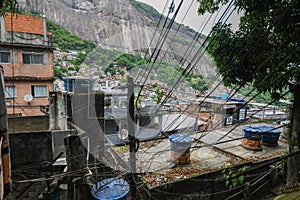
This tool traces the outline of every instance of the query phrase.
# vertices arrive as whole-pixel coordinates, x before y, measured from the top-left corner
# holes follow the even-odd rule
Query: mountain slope
[[[53,0],[28,0],[20,2],[20,5],[26,9],[45,14],[47,18],[59,24],[72,33],[80,38],[94,42],[104,48],[114,50],[140,55],[147,50],[155,30],[155,24],[152,20],[157,20],[157,17],[146,16],[140,9],[135,7],[130,0],[64,0],[57,1]],[[162,53],[159,59],[166,62],[173,64],[177,63],[183,57],[189,62],[193,56],[193,52],[185,56],[185,52],[188,48],[188,45],[192,39],[193,34],[186,31],[179,31],[175,38],[172,39],[176,29],[175,25],[164,45],[161,47]],[[204,55],[197,64],[197,71],[204,76],[215,74],[215,69],[211,63],[210,59]],[[151,49],[155,48],[156,42],[162,30],[157,30]],[[196,48],[192,51],[196,53]],[[171,39],[175,41],[170,43]]]

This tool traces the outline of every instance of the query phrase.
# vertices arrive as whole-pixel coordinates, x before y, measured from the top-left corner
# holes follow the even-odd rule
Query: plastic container
[[[173,134],[169,136],[170,143],[171,149],[171,150],[180,153],[189,152],[189,150],[193,141],[194,141],[194,138],[191,137],[186,135],[180,134]]]
[[[110,178],[106,179],[93,185],[92,190],[91,192],[93,197],[98,200],[126,200],[129,192],[130,191],[130,187],[128,183],[125,180],[121,179]]]
[[[260,128],[249,126],[245,126],[244,128],[243,126],[244,136],[242,143],[243,147],[244,147],[247,149],[253,150],[256,151],[262,150],[262,131]]]
[[[245,137],[250,140],[260,140],[262,139],[263,129],[259,128],[260,127],[245,126],[244,128],[243,126],[244,136]]]
[[[281,132],[281,130],[279,129],[277,129],[271,126],[267,127],[266,127],[265,131],[262,136],[262,141],[263,145],[270,146],[278,146],[278,140],[280,136]]]
[[[272,126],[247,126],[243,127],[244,132],[244,136],[243,145],[244,146],[248,148],[250,147],[251,149],[258,150],[261,148],[259,144],[255,144],[255,142],[251,142],[257,146],[253,146],[250,142],[249,144],[249,140],[254,141],[261,141],[262,144],[268,146],[278,146],[278,140],[280,136],[281,132],[281,130],[276,128]]]

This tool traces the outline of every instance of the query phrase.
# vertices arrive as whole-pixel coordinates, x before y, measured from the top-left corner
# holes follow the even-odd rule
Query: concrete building
[[[90,78],[86,77],[72,76],[74,77],[70,77],[64,78],[64,88],[66,92],[83,93],[88,93],[94,91],[94,80]]]
[[[193,102],[187,103],[181,103],[181,111],[187,112],[187,115],[195,116],[199,115],[200,119],[208,123],[206,125],[213,129],[235,124],[242,123],[247,119],[247,106],[245,102],[239,101],[216,99],[209,98],[205,99],[204,98],[200,98]]]
[[[264,104],[265,103],[258,103],[250,102],[249,105],[250,109],[249,110],[249,115],[256,119],[274,121],[272,122],[278,121],[276,122],[284,121],[288,119],[288,113],[283,109],[277,106]]]
[[[3,65],[5,80],[5,92],[8,115],[13,116],[32,116],[43,115],[40,109],[41,107],[46,108],[48,107],[48,100],[49,92],[53,90],[54,71],[53,70],[53,50],[51,38],[51,33],[47,33],[46,26],[46,21],[45,17],[6,14],[5,16],[0,18],[1,25],[0,44],[0,65]]]

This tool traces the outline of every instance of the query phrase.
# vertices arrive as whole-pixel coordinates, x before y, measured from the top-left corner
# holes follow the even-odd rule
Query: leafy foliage
[[[15,13],[18,11],[18,4],[17,0],[1,0],[0,3],[0,16],[3,16],[6,12]]]
[[[94,50],[90,52],[86,58],[85,57],[84,64],[85,64],[91,67],[99,67],[99,66],[103,68],[110,65],[111,64],[121,55],[122,55],[122,53],[118,51],[110,50],[105,49],[100,46],[97,46]]]
[[[189,73],[186,77],[186,79],[189,83],[192,88],[199,91],[203,91],[207,89],[206,86],[206,82],[204,78],[203,78],[201,74],[195,73]],[[177,66],[175,69],[182,74],[184,70],[182,67]]]
[[[248,1],[242,0],[235,0],[235,7],[243,12],[243,14],[240,19],[239,30],[235,32],[232,30],[230,25],[217,24],[213,29],[212,35],[208,51],[214,58],[217,68],[222,75],[225,83],[230,86],[235,85],[244,86],[250,83],[259,92],[266,93],[270,93],[273,99],[280,99],[284,91],[289,90],[293,95],[293,105],[291,115],[291,130],[289,133],[289,153],[297,152],[299,148],[300,106],[300,51],[299,47],[300,43],[300,30],[299,26],[300,16],[300,1],[296,0],[285,1],[279,0],[266,0],[268,1],[255,0]],[[287,187],[293,187],[298,184],[298,173],[299,163],[295,161],[300,158],[298,155],[288,159],[287,180]],[[199,11],[202,13],[206,11],[214,11],[216,7],[213,2],[220,3],[229,1],[227,0],[206,0],[202,1],[198,0],[200,3]]]
[[[220,4],[224,4],[223,5],[229,2],[229,0],[202,0],[198,0],[199,4],[200,4],[198,10],[198,11],[200,14],[204,14],[206,12],[210,12],[212,13],[218,10],[220,6]]]
[[[269,92],[275,100],[280,98],[283,91],[294,83],[300,81],[299,59],[300,51],[296,46],[299,46],[299,38],[300,30],[298,26],[299,21],[300,5],[299,1],[281,1],[277,0],[267,1],[246,1],[240,0],[236,2],[236,7],[244,12],[240,23],[239,30],[235,32],[231,29],[231,25],[217,24],[213,29],[211,40],[211,44],[208,48],[208,52],[213,56],[219,71],[223,76],[223,80],[227,86],[238,85],[245,85],[251,82],[255,88],[260,92]],[[216,7],[215,3],[226,3],[228,0],[214,1],[208,0],[201,1],[199,11],[214,11]]]
[[[157,102],[155,103],[160,104],[161,101],[164,95],[164,91],[161,89],[156,85],[155,88],[155,96],[153,98],[154,102]]]
[[[151,6],[150,6],[147,4],[140,2],[139,2],[135,0],[131,0],[131,3],[138,9],[144,10],[146,12],[152,14],[150,15],[157,19],[158,19],[162,16],[161,15],[156,9]]]
[[[112,63],[108,65],[109,66],[105,68],[104,71],[106,74],[109,73],[112,75],[115,75],[116,74],[116,70],[114,64]]]
[[[256,102],[260,102],[268,104],[269,103],[273,101],[272,98],[271,94],[269,92],[261,93],[260,93],[256,90],[254,88],[252,84],[247,84],[249,85],[245,86],[239,90],[239,93],[244,96],[249,96],[251,97],[255,95],[256,96],[253,100]],[[282,103],[278,101],[275,101],[275,102],[271,104],[274,105],[284,107],[286,108],[288,106],[284,103]],[[290,99],[292,98],[292,94],[291,93],[287,93],[287,94],[281,97],[284,99]],[[284,91],[285,94],[288,91]],[[249,92],[251,91],[252,91],[250,95]]]
[[[142,57],[130,54],[124,53],[126,54],[122,54],[121,56],[116,59],[115,63],[119,66],[127,67],[125,68],[128,70],[130,70],[135,67],[145,64],[147,61],[147,60],[142,58]]]
[[[68,31],[62,27],[55,23],[49,20],[47,20],[47,29],[48,31],[53,33],[53,37],[54,43],[53,42],[54,47],[58,48],[62,51],[68,52],[69,51],[74,50],[81,51],[85,51],[86,53],[87,54],[93,50],[96,46],[94,43],[80,39],[80,38],[72,34]],[[84,54],[80,54],[82,55],[79,55],[79,60],[82,61],[84,60]]]
[[[74,68],[69,68],[69,70],[75,70],[78,72],[80,68],[79,66],[83,63],[87,56],[96,46],[94,43],[80,39],[79,37],[75,36],[65,29],[57,24],[49,20],[47,20],[47,30],[53,33],[53,43],[54,47],[55,47],[61,50],[61,51],[68,52],[72,50],[75,50],[79,52],[76,58],[70,62],[76,67]],[[62,79],[65,74],[66,74],[68,70],[64,68],[59,66],[55,66],[54,69],[54,73],[55,77]]]
[[[115,66],[122,67],[126,67],[126,70],[130,71],[132,69],[139,66],[144,64],[147,62],[145,58],[144,60],[142,57],[130,54],[124,53],[119,56],[112,61],[111,62],[108,66],[104,68],[104,72],[106,73],[110,72],[109,73],[113,75],[116,73],[116,69]],[[122,70],[119,70],[119,73],[123,75],[126,73]]]
[[[54,76],[60,78],[58,79],[63,79],[63,76],[64,78],[63,72],[59,66],[54,66]]]
[[[236,169],[232,167],[227,168],[222,171],[223,177],[225,179],[225,183],[226,185],[229,189],[230,190],[238,186],[243,184],[245,179],[245,175],[249,167],[247,166],[243,166],[242,168],[238,169]]]
[[[143,13],[145,18],[152,24],[156,26],[158,21],[161,17],[161,13],[159,13],[156,9],[149,5],[135,0],[131,0],[131,2],[136,9],[142,13]],[[197,33],[195,30],[188,26],[182,24],[180,32],[181,31],[186,31],[187,34],[193,34]],[[174,30],[176,30],[179,25],[179,23],[175,22],[174,25]],[[206,38],[206,36],[201,34],[200,37],[202,38]],[[162,16],[162,20],[166,20],[166,16]],[[180,40],[184,41],[184,39],[182,39]]]

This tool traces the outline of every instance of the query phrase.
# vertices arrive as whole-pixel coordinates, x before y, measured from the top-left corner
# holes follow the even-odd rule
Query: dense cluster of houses
[[[122,74],[118,73],[112,77],[89,76],[90,72],[94,72],[99,70],[82,66],[80,72],[85,76],[73,76],[67,77],[63,80],[55,80],[53,67],[55,62],[66,68],[72,67],[69,61],[73,60],[78,55],[78,51],[66,52],[59,52],[53,47],[52,34],[46,31],[46,17],[27,16],[19,14],[18,17],[8,14],[0,18],[1,27],[0,42],[0,64],[3,68],[5,79],[5,99],[8,115],[10,119],[10,125],[15,127],[9,133],[17,132],[12,137],[12,145],[18,146],[21,141],[26,131],[28,141],[12,152],[12,165],[33,164],[34,160],[22,160],[19,156],[27,147],[27,142],[32,142],[38,146],[39,142],[44,139],[45,131],[53,141],[47,141],[47,151],[36,157],[31,158],[40,162],[49,160],[59,155],[62,145],[64,136],[68,134],[69,126],[73,119],[70,114],[74,108],[69,104],[70,94],[77,94],[101,91],[106,94],[103,105],[102,117],[105,121],[103,126],[107,135],[107,140],[111,140],[115,144],[123,143],[118,134],[126,129],[125,121],[127,117],[126,104],[126,84],[121,81],[128,73],[124,67],[119,68],[126,73]],[[191,99],[187,96],[175,92],[171,98],[157,109],[157,104],[151,99],[156,95],[155,88],[159,87],[166,95],[170,91],[165,83],[149,79],[141,97],[141,107],[136,122],[140,141],[160,137],[165,134],[183,130],[190,127],[196,127],[192,130],[205,130],[219,128],[245,122],[250,116],[264,119],[270,117],[274,120],[283,120],[287,117],[285,112],[278,112],[277,107],[258,104],[251,104],[255,107],[264,107],[264,110],[260,109],[255,114],[247,103],[242,99],[233,98],[229,99],[215,96],[210,98],[199,97]],[[94,117],[98,120],[97,116],[92,116],[88,106],[87,114],[90,120]],[[151,112],[159,109],[158,115],[149,117]],[[35,134],[28,135],[33,132],[42,132],[37,139]],[[117,113],[121,113],[118,119],[111,118]],[[60,140],[55,141],[58,134],[61,134]],[[195,94],[195,91],[191,89],[186,92]],[[81,103],[86,104],[90,100],[88,95],[88,100]],[[25,123],[27,117],[31,117],[29,121]],[[47,152],[51,152],[50,157]],[[40,156],[45,154],[45,158]]]

